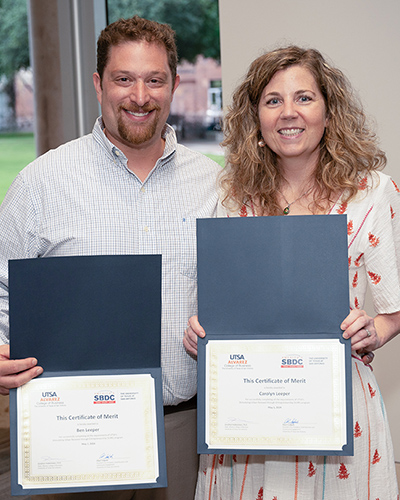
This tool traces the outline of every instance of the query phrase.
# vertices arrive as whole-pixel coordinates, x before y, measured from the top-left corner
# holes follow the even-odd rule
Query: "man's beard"
[[[158,114],[160,110],[159,106],[155,105],[151,107],[145,107],[133,110],[128,110],[133,112],[144,113],[150,111],[156,112],[156,116],[152,119],[150,123],[131,123],[131,125],[126,124],[121,115],[124,111],[120,108],[120,113],[118,117],[118,131],[121,138],[125,141],[133,145],[140,145],[145,143],[153,138],[156,132],[159,119]]]

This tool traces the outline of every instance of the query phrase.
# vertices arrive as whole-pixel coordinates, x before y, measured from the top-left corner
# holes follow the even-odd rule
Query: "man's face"
[[[96,72],[93,77],[98,100],[101,105],[106,135],[115,145],[123,150],[127,147],[135,149],[143,149],[160,143],[162,130],[168,117],[174,92],[179,83],[179,76],[173,83],[165,48],[158,44],[139,41],[126,43],[111,47],[108,62],[104,70],[102,82]]]

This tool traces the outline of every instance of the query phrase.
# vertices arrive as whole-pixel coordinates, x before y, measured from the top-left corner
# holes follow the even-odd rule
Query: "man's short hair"
[[[110,47],[131,41],[145,41],[149,43],[156,43],[165,48],[167,53],[168,62],[172,76],[172,82],[174,82],[177,74],[177,66],[178,58],[174,30],[168,25],[145,19],[136,15],[128,19],[121,19],[109,25],[105,28],[101,32],[97,42],[97,71],[102,81],[104,70],[107,64],[110,50]]]

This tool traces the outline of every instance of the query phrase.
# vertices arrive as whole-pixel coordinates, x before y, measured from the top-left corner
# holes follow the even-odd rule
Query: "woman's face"
[[[312,73],[304,67],[295,65],[277,72],[263,90],[258,108],[258,112],[261,128],[261,133],[266,144],[276,153],[279,163],[283,166],[288,165],[292,159],[304,161],[306,165],[315,167],[319,156],[319,145],[328,121],[324,99]]]

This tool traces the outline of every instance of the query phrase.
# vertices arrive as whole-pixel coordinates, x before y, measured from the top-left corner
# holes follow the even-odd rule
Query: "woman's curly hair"
[[[376,136],[368,124],[363,109],[348,80],[340,70],[330,66],[318,50],[312,49],[305,49],[295,46],[289,46],[266,53],[258,58],[252,63],[244,80],[234,92],[231,106],[224,120],[224,128],[225,138],[222,144],[227,148],[226,168],[220,182],[225,194],[223,203],[233,209],[252,199],[256,200],[261,213],[272,215],[282,214],[282,210],[277,201],[277,193],[284,179],[278,167],[276,154],[267,146],[261,147],[257,144],[261,137],[258,107],[262,92],[276,72],[294,65],[299,65],[308,69],[313,75],[324,98],[328,120],[328,124],[320,144],[320,154],[315,173],[316,183],[311,210],[322,209],[335,193],[345,193],[345,201],[349,201],[357,192],[360,173],[373,171],[384,167],[386,163],[385,153],[379,148]]]

